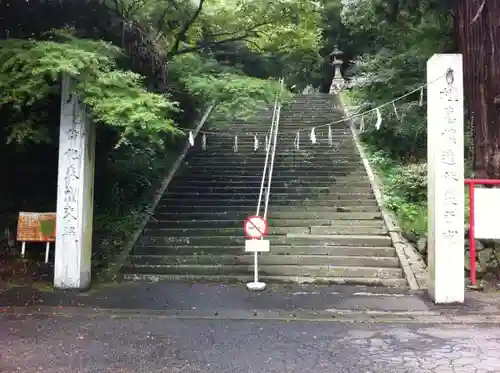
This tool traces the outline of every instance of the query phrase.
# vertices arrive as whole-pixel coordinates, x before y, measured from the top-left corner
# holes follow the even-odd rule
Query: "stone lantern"
[[[334,68],[334,74],[332,82],[330,87],[329,94],[338,94],[344,88],[346,83],[342,75],[341,71],[341,67],[343,63],[342,59],[339,57],[344,53],[338,49],[338,46],[336,46],[334,51],[329,55],[333,57],[332,65]]]

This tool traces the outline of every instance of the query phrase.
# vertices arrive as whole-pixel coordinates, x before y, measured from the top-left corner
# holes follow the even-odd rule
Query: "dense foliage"
[[[342,10],[342,22],[351,37],[351,44],[358,54],[348,72],[350,79],[350,88],[346,94],[350,104],[360,110],[368,110],[391,101],[412,91],[417,90],[414,94],[396,102],[398,117],[390,104],[382,109],[383,124],[379,130],[374,127],[375,115],[365,117],[366,132],[361,136],[370,153],[373,165],[377,168],[384,182],[384,189],[387,206],[395,212],[402,227],[411,238],[426,233],[427,229],[426,210],[427,192],[426,157],[426,127],[425,96],[424,105],[420,106],[420,92],[418,88],[426,83],[426,61],[435,53],[447,53],[455,51],[454,38],[453,15],[445,2],[423,1],[356,0],[347,2]]]

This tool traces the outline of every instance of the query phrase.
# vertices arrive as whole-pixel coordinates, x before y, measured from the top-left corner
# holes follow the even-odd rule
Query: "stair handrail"
[[[278,109],[281,105],[279,100],[280,98],[281,92],[283,88],[283,79],[280,79],[280,92],[276,94],[275,102],[274,103],[272,120],[271,125],[269,132],[270,136],[266,149],[266,154],[263,169],[260,188],[257,206],[256,211],[256,216],[259,216],[261,206],[264,195],[264,187],[268,169],[268,165],[271,146],[273,141],[273,131],[275,127]],[[265,209],[267,212],[267,207],[265,204]],[[266,200],[268,201],[268,199],[266,196]],[[272,158],[274,159],[274,155]],[[267,197],[267,191],[266,192]]]
[[[275,120],[274,137],[272,141],[273,146],[269,168],[268,179],[268,184],[266,189],[266,193],[264,207],[264,214],[263,216],[264,220],[267,220],[268,208],[269,201],[271,189],[271,185],[273,173],[277,142],[277,137],[279,129],[279,124],[282,104],[281,106],[281,101],[278,102],[277,110]],[[282,77],[281,82],[279,95],[281,99],[284,87],[284,80]]]

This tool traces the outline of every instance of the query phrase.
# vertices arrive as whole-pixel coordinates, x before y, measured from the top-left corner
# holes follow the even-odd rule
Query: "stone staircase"
[[[329,94],[298,95],[293,102],[282,108],[269,208],[271,252],[260,255],[260,275],[266,282],[285,282],[350,283],[405,287],[407,284],[367,176],[350,131],[345,123],[331,124],[333,147],[328,146],[328,127],[316,128],[317,143],[313,145],[309,139],[310,128],[341,119],[343,113]],[[265,156],[264,135],[260,136],[260,149],[253,151],[253,135],[239,136],[239,152],[233,152],[234,138],[230,136],[208,136],[206,152],[197,145],[190,151],[184,168],[173,180],[139,239],[128,261],[122,270],[126,279],[149,280],[247,281],[252,279],[253,256],[244,252],[243,219],[255,214]],[[266,132],[270,128],[272,109],[260,114],[249,123],[233,123],[222,131]],[[295,151],[294,140],[298,129],[306,129],[300,132],[300,149]]]

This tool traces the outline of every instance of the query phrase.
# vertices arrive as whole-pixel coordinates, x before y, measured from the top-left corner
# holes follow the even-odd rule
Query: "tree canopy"
[[[321,60],[318,52],[321,45],[321,35],[319,25],[321,4],[307,0],[254,1],[238,0],[93,0],[79,1],[75,0],[51,1],[38,0],[30,2],[3,3],[2,21],[6,23],[6,33],[0,43],[0,86],[4,94],[0,102],[1,108],[11,112],[9,140],[20,141],[28,139],[38,141],[48,139],[38,108],[47,98],[57,96],[60,73],[68,73],[78,80],[77,90],[91,109],[95,120],[121,129],[123,135],[146,136],[152,139],[165,132],[176,132],[177,113],[188,108],[177,100],[185,93],[191,96],[188,106],[216,103],[218,116],[246,117],[260,107],[273,101],[278,90],[277,77],[292,77],[299,71],[313,70]],[[271,60],[281,68],[254,75],[249,67],[228,64],[228,55],[242,50],[262,61]],[[46,13],[47,19],[40,19]]]

